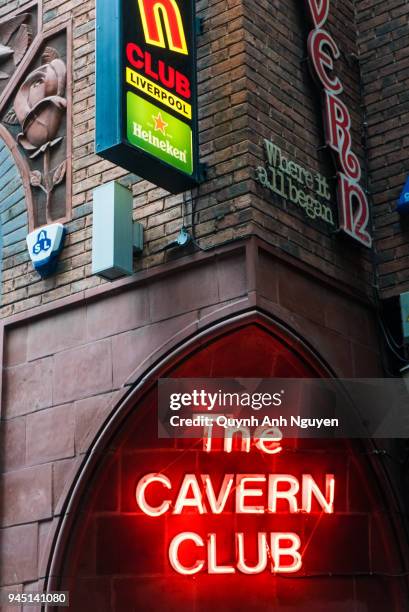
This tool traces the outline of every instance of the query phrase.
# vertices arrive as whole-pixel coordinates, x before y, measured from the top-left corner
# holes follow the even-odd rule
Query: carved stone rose
[[[66,174],[66,160],[62,161],[57,167],[51,168],[52,157],[51,152],[53,147],[62,141],[63,137],[58,137],[62,120],[66,112],[67,104],[65,97],[67,72],[65,63],[59,58],[58,53],[53,47],[47,47],[42,58],[43,64],[29,74],[19,89],[14,101],[15,120],[20,123],[22,131],[17,137],[17,141],[25,150],[27,155],[32,159],[42,155],[43,171],[37,169],[30,171],[30,182],[33,187],[43,191],[46,198],[46,213],[47,223],[51,223],[53,219],[52,208],[52,193],[56,186],[63,182]]]
[[[66,85],[66,67],[62,59],[54,59],[48,63],[41,66],[29,74],[17,93],[14,103],[14,109],[18,120],[22,128],[22,132],[17,137],[18,143],[28,152],[32,153],[31,157],[35,157],[61,140],[56,138],[68,103],[64,97]]]

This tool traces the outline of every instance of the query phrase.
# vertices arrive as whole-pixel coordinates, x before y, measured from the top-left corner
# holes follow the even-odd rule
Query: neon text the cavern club
[[[274,574],[292,574],[300,571],[303,565],[302,542],[298,533],[282,531],[260,531],[255,534],[254,529],[233,531],[231,536],[234,540],[235,558],[228,563],[219,561],[218,548],[218,534],[210,531],[205,537],[194,531],[195,516],[223,516],[229,503],[236,515],[259,516],[261,525],[263,515],[287,514],[292,515],[299,513],[308,515],[315,513],[321,516],[334,513],[335,490],[335,475],[326,473],[318,481],[311,474],[305,473],[298,477],[284,473],[226,473],[221,482],[207,473],[186,473],[181,482],[176,483],[164,469],[164,473],[146,473],[138,482],[136,488],[136,500],[139,511],[154,521],[161,517],[188,514],[192,521],[192,530],[181,532],[171,539],[168,548],[168,560],[174,571],[181,575],[192,576],[204,572],[215,575],[239,573],[253,575],[268,571]],[[283,451],[273,430],[268,430],[251,441],[251,452],[261,452],[265,457],[267,470],[269,458]],[[232,432],[226,432],[223,453],[232,453]],[[253,546],[257,542],[257,560],[249,563],[246,546]],[[204,441],[203,451],[209,453],[214,452],[212,439],[208,436]],[[245,453],[250,449],[248,437],[242,436],[241,450]],[[192,550],[195,561],[188,564],[186,558],[192,559]]]

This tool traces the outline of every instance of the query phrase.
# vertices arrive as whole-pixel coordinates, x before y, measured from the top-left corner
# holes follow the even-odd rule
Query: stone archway
[[[70,495],[50,564],[49,590],[62,589],[71,590],[75,612],[97,607],[100,612],[148,609],[162,609],[165,600],[168,609],[205,610],[211,609],[238,610],[245,598],[247,609],[344,611],[347,604],[365,610],[401,610],[403,587],[396,578],[401,550],[394,530],[401,528],[387,515],[380,514],[388,505],[388,485],[372,467],[368,456],[342,441],[318,446],[297,444],[281,463],[278,459],[267,469],[261,456],[244,457],[234,453],[227,459],[221,455],[211,459],[192,441],[157,440],[155,390],[158,377],[316,377],[329,375],[324,366],[302,343],[265,319],[255,317],[251,320],[226,324],[194,341],[176,356],[169,357],[132,392],[98,437]],[[326,471],[337,474],[340,492],[336,514],[323,522],[318,512],[309,516],[279,516],[280,529],[303,531],[308,545],[306,559],[309,574],[301,579],[272,577],[269,573],[259,576],[176,576],[167,562],[166,544],[177,529],[225,533],[240,519],[231,514],[219,518],[194,516],[167,517],[157,522],[138,511],[134,497],[135,487],[139,477],[148,472],[165,473],[176,482],[186,472],[203,471],[221,477],[224,472],[259,473],[263,470],[296,473],[303,469],[317,475],[324,465]],[[231,545],[226,541],[222,548],[220,563],[227,563]],[[256,516],[239,529],[260,529]],[[262,529],[272,530],[277,517],[267,517]]]

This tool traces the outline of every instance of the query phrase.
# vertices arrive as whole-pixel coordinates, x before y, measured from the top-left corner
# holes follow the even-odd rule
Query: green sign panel
[[[192,144],[192,130],[188,125],[129,91],[127,97],[127,138],[134,145],[179,170],[190,175],[193,171]]]
[[[198,153],[198,127],[196,61],[196,33],[195,0],[105,0],[97,0],[96,141],[96,153],[105,158],[173,193],[179,193],[196,185],[200,180],[200,167]]]

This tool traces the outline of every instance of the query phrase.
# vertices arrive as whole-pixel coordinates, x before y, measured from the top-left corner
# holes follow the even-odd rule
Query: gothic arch
[[[249,376],[254,377],[282,376],[301,377],[332,377],[332,374],[319,357],[310,350],[302,340],[267,317],[258,313],[251,313],[225,321],[192,338],[182,346],[176,348],[161,359],[149,371],[142,373],[138,381],[113,412],[95,439],[77,475],[76,480],[68,494],[52,546],[47,573],[47,590],[56,590],[66,586],[63,575],[72,559],[78,552],[69,540],[77,535],[75,524],[78,518],[86,516],[87,497],[96,483],[100,483],[103,476],[101,465],[107,467],[111,456],[117,451],[126,432],[132,431],[133,419],[140,409],[142,414],[144,403],[152,393],[158,378],[163,377]],[[402,528],[395,516],[391,521],[385,520],[385,555],[393,559],[400,558],[401,552],[397,536]],[[363,467],[365,474],[371,473],[376,489],[381,491],[382,502],[393,514],[397,511],[393,507],[393,495],[384,474],[370,464]],[[246,355],[243,367],[239,367],[239,352]],[[275,360],[274,368],[268,367],[273,356]],[[391,609],[400,610],[397,602]],[[390,536],[392,542],[388,550]]]

